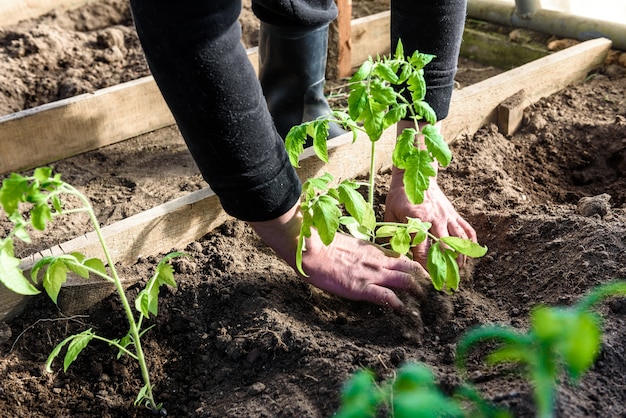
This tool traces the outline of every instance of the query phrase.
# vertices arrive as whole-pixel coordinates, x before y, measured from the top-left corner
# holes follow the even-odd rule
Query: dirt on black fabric
[[[586,82],[570,87],[527,108],[522,128],[515,135],[503,136],[495,126],[487,126],[471,137],[459,138],[452,144],[453,164],[439,172],[439,183],[459,211],[476,228],[480,242],[490,247],[487,256],[473,263],[473,271],[454,295],[432,292],[424,302],[401,296],[418,313],[417,317],[331,296],[304,283],[259,240],[245,223],[233,220],[180,249],[191,255],[173,262],[178,288],[164,288],[154,327],[143,337],[156,397],[173,417],[325,417],[338,409],[341,386],[354,371],[368,367],[382,379],[392,377],[400,365],[415,360],[430,366],[443,390],[450,393],[461,381],[454,367],[456,341],[468,330],[480,324],[501,324],[527,329],[529,311],[539,303],[567,305],[575,302],[593,286],[626,276],[626,81],[623,68],[611,63],[589,76]],[[136,365],[126,357],[115,361],[116,350],[99,342],[92,343],[65,374],[59,361],[51,374],[44,371],[45,359],[56,344],[73,333],[92,327],[104,336],[119,337],[127,332],[123,311],[113,295],[84,312],[61,312],[44,297],[32,299],[22,315],[0,326],[0,415],[15,417],[149,417],[149,413],[132,405],[141,384]],[[108,224],[205,186],[175,126],[52,164],[54,169],[93,200],[101,223]],[[577,386],[563,378],[558,392],[557,415],[564,417],[626,417],[626,300],[614,298],[601,306],[605,331],[599,359]],[[487,399],[512,410],[516,417],[534,417],[532,393],[527,381],[513,370],[472,365],[472,378]],[[131,298],[135,296],[160,259],[157,255],[120,268],[121,274],[141,281],[127,290]],[[79,234],[86,221],[59,222],[49,235],[34,237],[43,249]],[[389,172],[380,173],[378,195],[382,199]],[[460,67],[459,84],[468,84],[462,77],[473,74],[473,67]],[[3,234],[9,228],[5,220],[1,222]]]

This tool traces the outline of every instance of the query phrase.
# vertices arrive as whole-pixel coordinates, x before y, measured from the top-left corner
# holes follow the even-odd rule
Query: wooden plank
[[[508,71],[483,81],[454,92],[449,115],[444,124],[443,133],[447,141],[451,141],[462,135],[471,135],[486,124],[497,122],[497,106],[510,96],[523,89],[529,104],[558,91],[571,84],[583,81],[590,71],[602,64],[612,44],[610,40],[603,38],[599,38],[584,42]]]
[[[371,56],[374,57],[381,55],[389,54],[390,48],[390,11],[386,11],[354,20],[353,19],[351,27],[351,66],[354,68],[358,67]]]
[[[127,264],[135,262],[138,258],[168,252],[174,249],[183,249],[189,243],[200,238],[230,218],[223,210],[216,195],[209,187],[166,203],[102,228],[102,232],[114,261]],[[301,159],[298,175],[303,181],[327,171],[332,173],[337,181],[347,178],[352,178],[369,171],[369,157],[371,150],[371,144],[365,134],[361,134],[358,140],[352,145],[352,134],[349,133],[328,141],[330,164],[325,164],[313,155],[313,149],[306,150]],[[57,255],[77,251],[89,257],[104,257],[102,250],[95,232],[91,232],[23,259],[20,266],[27,274],[36,261],[46,255]],[[23,310],[28,297],[12,293],[0,284],[0,321],[7,320],[18,314]],[[391,165],[391,156],[395,142],[395,126],[388,129],[377,143],[376,152],[377,170]],[[365,158],[353,158],[356,154]]]
[[[37,17],[58,8],[63,9],[69,9],[79,7],[91,0],[2,0],[0,3],[0,27],[15,24],[22,20]]]

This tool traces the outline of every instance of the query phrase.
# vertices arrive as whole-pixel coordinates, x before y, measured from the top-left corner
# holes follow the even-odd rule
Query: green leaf
[[[436,173],[435,169],[431,166],[432,160],[427,151],[421,150],[410,154],[404,164],[405,170],[403,180],[405,191],[410,202],[414,204],[419,204],[423,202],[425,190],[429,188],[430,177],[434,177]]]
[[[28,179],[17,174],[13,173],[7,178],[3,180],[0,190],[0,202],[4,210],[9,216],[16,212],[20,202],[24,201],[24,196],[28,190]]]
[[[375,223],[375,218],[373,212],[363,197],[356,189],[358,186],[352,182],[344,181],[338,185],[339,202],[345,206],[347,212],[355,218],[359,224],[366,226],[369,230],[373,230]]]
[[[341,418],[373,417],[375,412],[379,397],[377,391],[372,373],[368,371],[363,370],[358,372],[352,377],[348,381],[344,387],[341,394],[342,406],[335,416]]]
[[[376,231],[376,238],[385,238],[393,236],[398,226],[394,225],[381,225]]]
[[[161,285],[168,285],[172,287],[177,287],[173,274],[174,270],[172,265],[168,263],[172,258],[187,255],[181,252],[172,252],[164,257],[158,264],[154,274],[148,282],[143,290],[139,292],[135,301],[135,307],[144,317],[150,317],[150,313],[155,316],[158,314],[158,298]]]
[[[398,82],[398,77],[394,70],[393,70],[389,64],[383,62],[375,63],[373,74],[378,76],[384,80],[390,83],[394,83],[394,84]]]
[[[449,236],[439,238],[444,242],[444,243],[457,252],[473,258],[479,258],[485,255],[488,250],[486,246],[482,246],[470,240],[457,237]]]
[[[338,202],[334,199],[326,195],[321,195],[313,208],[313,224],[317,230],[323,243],[328,246],[333,240],[339,226],[339,219],[342,215],[340,210],[337,206]]]
[[[426,102],[420,99],[421,100],[414,100],[413,106],[415,110],[416,114],[429,123],[429,124],[434,125],[437,123],[437,117],[435,112],[430,105]]]
[[[403,44],[400,38],[398,41],[396,47],[395,53],[394,55],[397,60],[404,60],[404,53]]]
[[[53,170],[49,167],[39,167],[34,170],[33,176],[38,182],[42,183],[47,182]]]
[[[74,336],[68,347],[64,360],[64,372],[66,372],[71,364],[75,361],[78,356],[82,351],[89,343],[93,339],[94,335],[91,331],[91,328],[79,334]]]
[[[446,284],[447,278],[447,270],[448,266],[444,251],[440,247],[437,243],[430,246],[427,257],[427,268],[433,284],[436,290],[442,290]]]
[[[385,112],[379,111],[374,112],[371,108],[367,107],[364,111],[362,115],[364,119],[364,123],[363,126],[369,138],[373,143],[379,140],[383,132],[384,128],[384,120]]]
[[[359,83],[351,86],[350,93],[348,99],[348,111],[349,115],[353,120],[357,121],[362,119],[362,115],[366,108],[368,108],[369,98],[367,89],[365,85]]]
[[[422,102],[425,96],[426,90],[426,84],[424,78],[422,74],[418,72],[412,72],[407,79],[407,83],[408,89],[411,93],[411,98],[413,102],[414,108],[417,114],[423,117],[417,109],[415,109],[415,104]]]
[[[293,167],[299,167],[299,158],[304,150],[304,144],[306,143],[307,135],[307,128],[308,124],[307,123],[298,125],[291,128],[287,135],[285,139],[285,146],[290,162]]]
[[[36,205],[31,211],[31,222],[34,228],[41,231],[45,230],[47,223],[52,219],[51,210],[47,204],[42,203]]]
[[[572,378],[577,379],[592,366],[600,350],[601,340],[600,320],[597,315],[586,311],[580,311],[572,309],[539,307],[534,310],[531,315],[531,321],[535,334],[545,344],[550,343],[565,362],[569,373]]]
[[[388,112],[384,114],[383,125],[384,129],[386,129],[399,121],[405,117],[407,112],[407,104],[397,104],[392,106]]]
[[[393,235],[390,240],[390,244],[392,249],[396,252],[403,255],[408,253],[410,249],[411,238],[406,228],[401,227],[397,227]]]
[[[83,264],[87,267],[98,272],[102,275],[107,275],[107,272],[104,264],[103,261],[98,258],[90,258],[85,260]]]
[[[350,83],[355,83],[364,80],[370,76],[374,64],[371,58],[364,62],[354,74],[350,80]]]
[[[448,145],[439,131],[434,125],[430,125],[423,126],[422,132],[427,150],[434,156],[441,166],[447,167],[451,161],[452,155]]]
[[[446,278],[445,285],[447,289],[458,290],[459,285],[460,281],[460,275],[457,261],[456,261],[458,254],[451,250],[445,250],[444,255],[446,262]]]
[[[339,220],[340,224],[347,228],[350,234],[355,237],[362,240],[369,240],[371,231],[362,226],[354,217],[350,216],[342,216]]]
[[[69,270],[63,259],[55,258],[49,265],[44,275],[42,283],[43,286],[51,300],[56,304],[57,303],[58,295],[61,289],[63,283],[65,283],[67,279],[67,273]]]
[[[396,142],[392,156],[392,161],[395,166],[401,169],[406,169],[406,162],[410,159],[411,155],[418,151],[414,145],[417,132],[415,129],[409,128],[405,128],[398,137]]]
[[[373,79],[370,85],[370,105],[377,111],[382,111],[387,109],[392,104],[396,103],[396,93],[394,89],[390,86],[384,83],[379,80]]]
[[[38,289],[30,283],[28,279],[24,275],[22,271],[19,267],[20,261],[18,258],[14,257],[12,241],[7,239],[0,248],[0,282],[10,290],[18,294],[25,295],[35,295],[41,293]]]
[[[327,142],[329,134],[329,120],[319,120],[314,122],[313,143],[314,150],[316,154],[323,162],[328,163],[329,161],[328,157]]]
[[[437,56],[433,55],[419,52],[420,51],[416,51],[408,58],[408,62],[417,69],[421,69],[433,60]]]

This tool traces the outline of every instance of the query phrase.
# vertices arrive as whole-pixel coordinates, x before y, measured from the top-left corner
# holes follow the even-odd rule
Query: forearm
[[[276,132],[254,70],[240,41],[241,32],[238,20],[240,5],[233,0],[217,0],[210,2],[187,1],[183,4],[160,0],[131,0],[138,33],[153,75],[204,178],[219,197],[225,210],[239,219],[256,221],[276,218],[291,208],[298,199],[300,192],[300,182],[287,157],[282,140]]]

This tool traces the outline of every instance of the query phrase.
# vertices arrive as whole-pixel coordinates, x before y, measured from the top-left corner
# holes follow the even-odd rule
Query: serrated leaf
[[[299,158],[304,150],[304,144],[306,143],[307,135],[307,124],[303,124],[292,127],[288,133],[285,139],[285,146],[290,162],[292,166],[298,168],[299,166]]]
[[[373,143],[379,140],[383,132],[384,128],[384,118],[385,112],[379,111],[374,113],[371,108],[366,108],[363,113],[364,121],[363,126],[369,138]]]
[[[390,108],[388,112],[384,116],[383,124],[384,130],[401,120],[406,116],[407,112],[407,104],[397,104]]]
[[[398,82],[398,77],[394,70],[393,70],[389,64],[382,62],[380,62],[375,64],[374,68],[373,73],[381,78],[386,81],[394,84]]]
[[[392,161],[395,166],[401,169],[406,169],[406,161],[409,160],[411,155],[417,152],[417,150],[414,145],[417,132],[415,129],[409,128],[405,128],[397,138],[392,157]]]
[[[324,162],[327,163],[329,162],[328,157],[327,142],[329,134],[329,120],[321,120],[314,123],[313,145],[315,154]]]
[[[412,72],[407,79],[407,87],[411,94],[411,99],[414,103],[418,102],[422,102],[425,96],[426,90],[426,86],[425,81],[423,75],[418,72]],[[419,112],[416,108],[416,113],[421,116]]]
[[[450,148],[437,128],[433,125],[428,124],[423,127],[422,132],[427,150],[432,154],[442,167],[447,167],[452,159],[452,154]]]
[[[369,230],[362,226],[354,217],[348,216],[342,216],[339,220],[340,224],[344,226],[353,237],[363,240],[370,240]]]
[[[426,102],[420,99],[421,100],[414,100],[413,106],[416,113],[418,115],[423,119],[429,123],[429,124],[434,125],[437,123],[437,116],[435,112],[430,105]]]
[[[385,84],[379,80],[372,80],[369,93],[371,97],[370,102],[370,106],[375,106],[371,101],[372,98],[377,107],[374,109],[377,111],[381,111],[387,109],[391,104],[396,103],[396,93],[394,89],[390,86]]]
[[[403,182],[407,196],[410,202],[414,204],[419,204],[423,202],[424,196],[424,192],[428,189],[430,182],[429,178],[435,176],[436,172],[432,166],[432,159],[426,150],[418,150],[410,155],[405,162],[405,170],[403,178]]]

